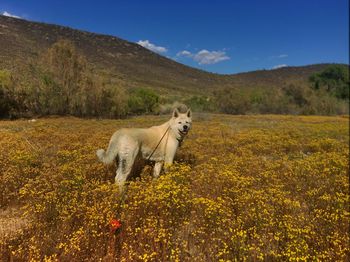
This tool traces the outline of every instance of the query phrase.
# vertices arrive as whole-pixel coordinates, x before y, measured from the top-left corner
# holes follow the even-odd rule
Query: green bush
[[[331,65],[321,72],[315,74],[310,77],[310,80],[314,89],[318,90],[320,89],[324,89],[332,95],[340,99],[349,99],[349,67],[342,65]]]
[[[252,113],[256,114],[261,113],[265,114],[268,113],[272,113],[276,114],[288,112],[288,99],[281,90],[275,89],[256,88],[254,89],[248,88],[250,89],[225,89],[221,91],[216,93],[217,102],[217,106],[221,112],[231,114],[243,114]]]
[[[137,88],[139,89],[132,90],[129,97],[128,102],[129,111],[134,114],[151,113],[156,112],[157,108],[159,105],[159,97],[154,91],[147,89],[141,88]]]
[[[4,70],[0,70],[0,117],[9,117],[11,116],[11,112],[15,107],[15,102],[13,98],[12,91],[12,85],[11,76],[9,72]]]
[[[23,67],[21,73],[16,72],[0,71],[0,117],[3,118],[16,116],[27,117],[51,115],[72,115],[80,117],[85,117],[92,116],[99,117],[118,118],[123,117],[129,113],[128,108],[128,96],[122,88],[115,84],[112,85],[107,78],[93,73],[93,69],[87,62],[84,56],[78,52],[73,44],[66,40],[61,40],[54,44],[35,61],[30,64]],[[144,104],[151,104],[147,95]]]
[[[250,108],[250,101],[248,93],[243,90],[239,89],[225,89],[216,93],[217,105],[220,111],[224,113],[231,114],[245,114]]]
[[[189,107],[194,111],[201,112],[205,111],[206,112],[214,111],[215,109],[215,105],[212,98],[203,96],[192,96],[192,97],[186,100],[185,99],[185,104]]]
[[[339,93],[334,93],[344,89],[339,89],[340,84],[332,89],[330,86],[329,90],[323,87],[318,89],[296,83],[292,83],[280,88],[231,88],[224,89],[215,93],[217,107],[221,112],[231,114],[302,114],[307,115],[314,114],[323,115],[348,114],[349,110],[348,103],[348,99],[340,99],[340,95],[334,95]]]

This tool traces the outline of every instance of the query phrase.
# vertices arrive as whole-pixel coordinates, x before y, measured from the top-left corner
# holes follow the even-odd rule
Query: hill
[[[35,59],[54,43],[61,39],[67,39],[74,43],[78,49],[98,71],[108,71],[108,74],[118,82],[131,86],[146,86],[163,91],[179,91],[187,93],[201,93],[223,87],[253,87],[257,85],[269,87],[281,85],[291,81],[306,81],[310,75],[325,68],[328,64],[322,64],[299,67],[289,67],[272,70],[263,70],[232,75],[221,75],[207,72],[189,67],[157,54],[137,44],[126,41],[117,37],[92,33],[73,29],[67,27],[23,20],[4,16],[0,16],[0,67],[11,67],[14,57],[17,62],[26,63],[31,59]]]
[[[157,112],[163,103],[169,105],[175,101],[185,102],[198,111],[218,111],[235,114],[258,113],[328,114],[347,113],[345,103],[334,98],[331,92],[316,91],[311,89],[310,77],[329,68],[330,64],[319,64],[295,67],[286,67],[273,70],[261,70],[237,74],[223,75],[208,72],[187,66],[155,53],[135,43],[129,42],[114,36],[97,34],[56,25],[28,21],[0,15],[0,101],[4,101],[0,107],[0,116],[25,115],[70,114],[78,116],[99,116],[118,117],[129,114]],[[51,55],[59,56],[57,52],[73,52],[79,67],[84,69],[73,79],[68,80],[62,78],[64,67],[63,60],[53,65],[47,58]],[[65,61],[74,67],[74,61],[67,57]],[[347,71],[346,65],[331,65],[343,67],[340,71]],[[346,77],[341,88],[346,92]],[[151,91],[143,92],[140,87]],[[86,100],[77,102],[83,96]],[[46,55],[46,61],[40,61]],[[73,94],[77,97],[69,99]],[[41,68],[37,65],[41,62]],[[12,82],[12,87],[8,87]]]
[[[67,27],[27,21],[4,16],[0,16],[0,48],[1,66],[6,67],[11,66],[10,63],[15,58],[20,62],[26,63],[31,59],[35,59],[45,50],[60,39],[66,39],[74,43],[79,50],[97,70],[102,71],[108,69],[110,76],[115,78],[116,82],[126,82],[125,84],[133,86],[138,85],[162,89],[162,88],[196,92],[202,87],[209,87],[213,85],[217,85],[225,78],[221,76],[205,72],[200,70],[188,67],[152,52],[145,48],[137,44],[129,42],[113,36],[103,35],[82,31],[72,29]]]

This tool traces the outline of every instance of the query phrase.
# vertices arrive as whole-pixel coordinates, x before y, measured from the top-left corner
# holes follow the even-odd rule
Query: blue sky
[[[349,63],[349,0],[249,0],[185,1],[181,0],[173,1],[107,1],[103,0],[97,1],[60,1],[0,0],[0,13],[17,16],[30,20],[58,24],[98,33],[113,35],[129,41],[136,42],[163,55],[182,63],[208,71],[225,74],[272,68],[284,66],[294,66],[328,62]]]

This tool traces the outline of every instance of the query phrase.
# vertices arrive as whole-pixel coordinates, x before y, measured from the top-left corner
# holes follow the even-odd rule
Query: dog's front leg
[[[159,161],[161,162],[156,162],[153,170],[153,176],[154,178],[158,178],[160,174],[163,164],[163,162]]]
[[[169,153],[165,156],[164,165],[164,172],[167,173],[170,167],[173,163],[176,150],[175,148],[175,150],[168,152]]]

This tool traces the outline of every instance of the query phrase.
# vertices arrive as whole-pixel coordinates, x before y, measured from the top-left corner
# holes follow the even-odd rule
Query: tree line
[[[0,118],[8,117],[12,118],[19,117],[41,116],[50,115],[71,115],[81,117],[95,117],[118,118],[124,117],[129,114],[152,113],[159,102],[159,96],[151,90],[142,88],[134,89],[130,92],[110,82],[102,76],[95,74],[84,56],[78,53],[75,47],[70,41],[64,40],[60,40],[47,50],[37,61],[30,63],[29,68],[24,69],[24,75],[20,73],[14,74],[7,70],[0,70]]]
[[[78,53],[74,45],[69,40],[61,40],[54,44],[37,60],[29,64],[28,68],[20,72],[12,72],[8,70],[0,70],[0,118],[6,118],[27,117],[53,115],[71,115],[81,117],[92,117],[121,118],[128,115],[158,113],[164,108],[160,96],[155,91],[145,88],[139,88],[127,90],[111,82],[102,76],[93,72],[93,68],[89,64],[84,56]],[[289,84],[279,88],[230,88],[218,90],[207,96],[191,96],[183,101],[195,111],[214,112],[221,112],[231,114],[257,114],[262,113],[285,114],[349,114],[348,106],[349,100],[349,66],[333,65],[323,71],[310,76],[309,84],[299,83]]]

